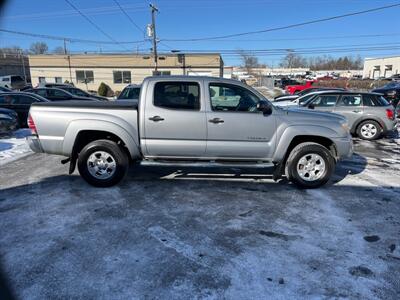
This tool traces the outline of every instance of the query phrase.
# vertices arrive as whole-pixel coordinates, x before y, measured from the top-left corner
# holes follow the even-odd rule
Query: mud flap
[[[279,164],[276,164],[274,170],[273,175],[273,179],[276,183],[279,179],[281,179],[284,172],[285,164],[281,163],[277,163]]]
[[[77,155],[73,155],[70,159],[69,174],[70,176],[73,173],[76,167]]]

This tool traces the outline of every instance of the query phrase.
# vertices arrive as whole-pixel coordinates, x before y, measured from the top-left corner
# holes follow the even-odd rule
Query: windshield
[[[121,93],[118,98],[119,99],[139,99],[140,89],[139,87],[134,87],[136,88],[125,88]]]
[[[297,99],[298,100],[298,104],[301,105],[305,104],[307,102],[316,95],[314,94],[308,94],[304,96]]]

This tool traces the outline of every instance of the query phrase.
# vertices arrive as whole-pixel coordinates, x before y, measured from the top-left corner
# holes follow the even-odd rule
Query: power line
[[[145,34],[145,33],[144,29],[137,25],[133,20],[127,13],[117,0],[114,0],[114,1],[122,12],[128,19],[141,33]]]
[[[95,23],[82,12],[73,4],[68,0],[65,0],[65,2],[66,2],[75,10],[84,18],[94,27],[105,36],[112,41],[118,44],[120,44],[120,43],[107,33],[103,30]],[[128,50],[127,48],[122,45],[121,45],[124,49]]]
[[[164,41],[180,42],[183,41],[200,41],[222,39],[248,35],[257,34],[275,31],[283,30],[303,26],[323,22],[344,18],[352,16],[364,14],[400,6],[400,3],[395,3],[397,4],[388,5],[366,10],[355,12],[329,17],[308,21],[303,22],[289,25],[266,29],[254,31],[245,32],[218,36],[197,38],[181,39],[164,39]]]
[[[40,38],[52,40],[61,40],[61,41],[65,40],[72,43],[84,43],[105,44],[110,44],[114,45],[116,43],[113,41],[91,40],[75,38],[62,36],[58,36],[43,34],[32,33],[26,32],[17,31],[5,29],[0,29],[0,32],[25,36],[28,36]],[[145,42],[145,40],[139,40],[137,41],[129,41],[117,42],[120,44],[139,44]]]
[[[259,39],[229,39],[213,40],[213,42],[274,42],[279,41],[277,42],[286,41],[297,41],[320,40],[343,39],[350,39],[359,38],[382,37],[388,37],[399,36],[400,34],[400,33],[392,33],[390,34],[369,34],[349,35],[327,36],[304,37],[296,38],[281,38]],[[180,41],[183,42],[204,42],[202,41],[191,41],[188,40],[184,41]]]

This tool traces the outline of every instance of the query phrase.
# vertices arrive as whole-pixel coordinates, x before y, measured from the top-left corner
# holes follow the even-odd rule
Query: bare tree
[[[0,48],[0,53],[9,54],[19,54],[25,52],[18,46],[8,46],[10,47],[6,47]]]
[[[307,67],[307,60],[303,57],[297,54],[293,53],[288,53],[282,60],[280,64],[281,67],[288,68],[302,68]]]
[[[52,50],[52,53],[57,54],[64,54],[65,52],[64,53],[64,48],[60,46],[57,47]]]
[[[33,54],[43,54],[47,53],[48,49],[48,47],[46,43],[42,42],[34,42],[36,43],[32,43],[30,47],[30,52]]]
[[[244,51],[241,50],[237,52],[239,53],[242,63],[242,67],[246,69],[247,73],[250,74],[254,73],[253,70],[254,68],[265,67],[265,65],[259,63],[258,57],[255,56],[247,53]]]

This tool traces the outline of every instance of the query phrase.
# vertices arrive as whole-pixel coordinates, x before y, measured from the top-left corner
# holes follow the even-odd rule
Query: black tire
[[[329,180],[334,171],[335,167],[335,159],[327,148],[319,144],[315,143],[308,142],[306,143],[302,143],[296,146],[290,153],[288,158],[286,162],[285,172],[288,179],[290,181],[300,188],[316,188],[326,184]],[[315,180],[306,180],[299,174],[297,166],[298,166],[300,160],[304,157],[309,157],[306,155],[310,155],[315,154],[320,157],[323,161],[325,165],[325,169],[322,173],[317,175],[319,177]],[[319,159],[316,163],[321,163]]]
[[[379,123],[373,120],[367,120],[360,123],[357,128],[357,136],[362,139],[365,140],[374,140],[378,139],[381,135],[383,130]],[[367,133],[369,133],[372,131],[367,132],[363,129],[365,129],[365,126],[369,126],[369,127],[371,131],[374,127],[376,129],[375,134],[372,135]]]
[[[97,140],[90,143],[83,148],[79,154],[78,161],[78,169],[80,174],[84,179],[85,181],[94,186],[99,187],[109,187],[114,185],[121,181],[127,173],[129,165],[129,160],[127,154],[115,142],[107,140]],[[115,168],[113,168],[113,173],[109,172],[109,168],[103,171],[112,174],[105,174],[105,176],[110,176],[107,178],[100,178],[93,175],[94,169],[89,170],[88,160],[91,156],[93,154],[100,151],[107,154],[111,156],[110,160],[115,162]],[[104,162],[107,164],[107,161]]]

